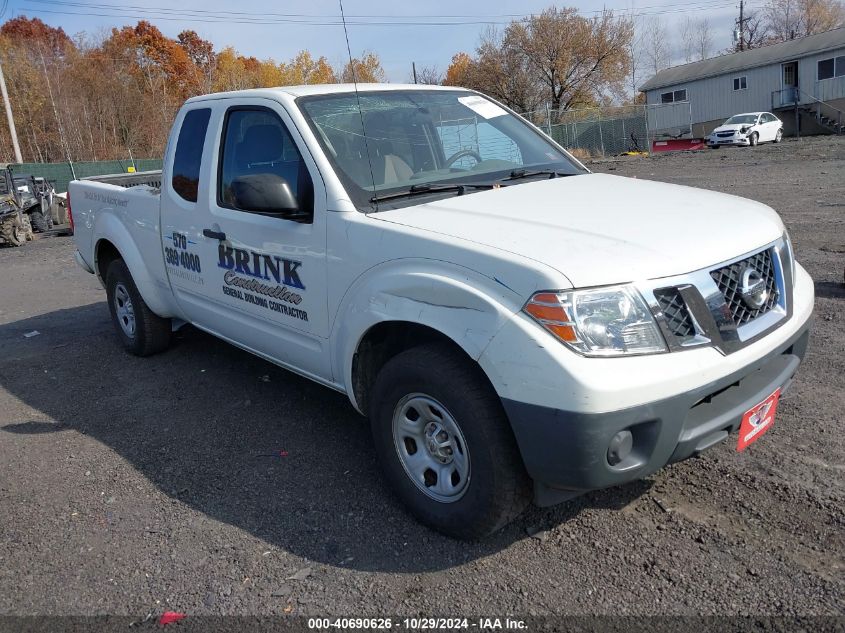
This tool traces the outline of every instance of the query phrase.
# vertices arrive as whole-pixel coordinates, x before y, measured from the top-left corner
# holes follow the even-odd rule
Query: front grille
[[[777,304],[778,298],[775,276],[775,271],[772,259],[771,249],[767,249],[740,261],[710,272],[711,276],[724,296],[734,322],[737,326],[741,326],[769,311]],[[768,297],[765,303],[759,308],[753,308],[747,305],[743,299],[741,292],[741,277],[745,268],[750,266],[758,271],[765,281],[768,292]]]
[[[717,133],[717,137],[724,138],[735,136],[733,131],[730,132],[725,132]]]
[[[677,288],[662,288],[654,291],[654,294],[662,310],[667,326],[672,333],[679,338],[684,339],[696,335],[695,327],[688,309]]]

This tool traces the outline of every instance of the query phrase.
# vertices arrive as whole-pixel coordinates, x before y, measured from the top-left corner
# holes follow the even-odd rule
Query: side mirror
[[[289,183],[283,177],[270,173],[259,173],[241,176],[231,182],[231,192],[236,207],[242,210],[280,218],[295,220],[303,220],[310,217],[309,212],[299,210],[299,204],[296,197],[291,190]]]

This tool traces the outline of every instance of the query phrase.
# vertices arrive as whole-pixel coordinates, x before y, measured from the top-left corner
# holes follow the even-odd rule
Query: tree
[[[130,152],[136,157],[162,157],[173,118],[184,100],[197,94],[260,87],[337,82],[339,74],[323,56],[318,57],[309,51],[300,51],[294,58],[283,62],[243,55],[231,47],[216,52],[213,45],[188,28],[171,39],[146,20],[91,36],[83,32],[70,39],[61,28],[50,27],[37,18],[17,17],[0,25],[0,53],[17,124],[21,149],[26,160],[45,161],[126,159]],[[345,69],[348,77],[354,68],[358,81],[383,81],[385,76],[377,54],[367,52]],[[0,161],[14,161],[7,127],[0,124]]]
[[[599,103],[612,96],[623,96],[631,60],[629,46],[634,32],[631,21],[607,11],[594,18],[585,18],[574,8],[559,9],[554,7],[522,20],[511,22],[501,33],[491,27],[482,33],[475,57],[468,62],[457,55],[447,72],[446,83],[450,84],[457,79],[467,86],[487,93],[514,109],[523,112],[531,111],[547,103],[556,110]]]
[[[381,65],[379,57],[373,52],[365,51],[360,58],[350,60],[345,66],[341,74],[342,81],[348,83],[356,82],[363,83],[376,83],[386,81],[386,75]]]
[[[694,36],[695,47],[696,47],[697,60],[703,60],[709,57],[712,44],[712,32],[709,19],[705,17],[697,21]]]
[[[44,53],[59,56],[64,55],[69,48],[73,47],[73,43],[62,28],[50,27],[38,18],[28,18],[23,15],[9,20],[0,27],[0,35],[5,36],[13,44],[18,46],[25,45],[33,45],[42,48]]]
[[[67,154],[62,114],[56,105],[57,101],[58,77],[62,76],[67,66],[67,56],[73,52],[74,44],[61,28],[50,27],[37,18],[18,17],[4,23],[0,29],[0,43],[7,85],[15,112],[22,153],[35,160],[60,159]],[[3,135],[5,158],[12,158],[5,149],[11,147],[11,141],[5,142],[8,137],[5,129]],[[48,89],[46,81],[51,81]]]
[[[694,57],[696,46],[696,39],[694,36],[696,28],[690,16],[686,14],[681,31],[681,49],[686,63],[692,62]]]
[[[769,42],[780,42],[830,30],[845,25],[845,9],[839,0],[769,0],[762,11]]]
[[[205,93],[210,92],[213,84],[213,75],[216,62],[216,58],[212,43],[199,37],[199,36],[194,30],[186,30],[179,33],[177,37],[179,44],[199,72],[201,79],[201,92]]]
[[[451,62],[447,69],[443,84],[451,86],[463,86],[467,85],[468,73],[473,61],[470,55],[464,52],[459,52],[452,56]]]
[[[744,26],[742,33],[742,45],[744,50],[748,50],[760,47],[772,43],[769,33],[769,28],[761,13],[754,11],[749,11],[746,15]],[[733,48],[733,52],[742,50],[738,41]]]
[[[639,84],[641,80],[640,72],[643,67],[643,48],[642,44],[643,38],[642,20],[639,18],[632,18],[632,22],[633,34],[628,46],[630,61],[629,80],[630,84],[630,93],[635,99],[639,92]]]
[[[505,36],[506,49],[524,58],[526,66],[541,86],[553,109],[567,109],[576,105],[596,103],[609,94],[621,96],[629,67],[628,45],[633,35],[633,27],[629,19],[613,15],[613,11],[604,11],[600,16],[590,19],[582,18],[574,8],[557,9],[553,7],[523,21],[509,26]]]
[[[443,83],[443,74],[438,70],[436,66],[424,66],[417,70],[417,83],[427,85],[439,85]]]
[[[319,84],[324,83],[336,83],[335,73],[324,56],[314,60],[308,51],[300,51],[295,58],[286,64],[282,64],[283,76],[283,85]]]
[[[655,74],[669,66],[668,34],[665,26],[662,20],[658,17],[654,17],[647,23],[645,31],[645,37],[643,42],[644,54],[648,69]]]

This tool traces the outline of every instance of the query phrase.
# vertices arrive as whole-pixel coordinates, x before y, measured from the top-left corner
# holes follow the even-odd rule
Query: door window
[[[211,111],[208,107],[188,111],[185,115],[180,130],[175,153],[172,174],[172,188],[183,199],[190,202],[197,202],[201,161],[207,129]]]
[[[797,65],[795,63],[783,64],[783,85],[789,87],[797,85],[796,78]]]
[[[237,192],[247,187],[288,187],[298,206],[297,212],[307,218],[297,217],[300,222],[313,220],[313,184],[307,167],[287,128],[277,115],[267,108],[254,107],[250,108],[232,108],[227,113],[224,130],[218,181],[218,204],[223,207],[250,212],[263,212],[262,208],[250,208],[249,200],[255,196],[239,196]]]

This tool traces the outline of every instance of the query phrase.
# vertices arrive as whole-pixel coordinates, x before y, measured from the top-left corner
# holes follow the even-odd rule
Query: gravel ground
[[[552,509],[533,509],[502,532],[483,542],[458,543],[420,527],[404,512],[379,478],[366,425],[343,397],[189,328],[169,352],[143,360],[126,355],[116,345],[101,287],[73,264],[71,238],[47,236],[21,248],[0,248],[0,543],[0,614],[147,614],[173,610],[194,614],[298,615],[664,614],[845,615],[845,454],[841,429],[845,404],[845,288],[845,138],[819,138],[758,147],[596,162],[594,170],[728,191],[762,201],[779,210],[791,231],[798,257],[815,280],[818,297],[810,352],[794,386],[780,404],[776,426],[749,451],[737,455],[731,442],[626,487],[593,493]]]

